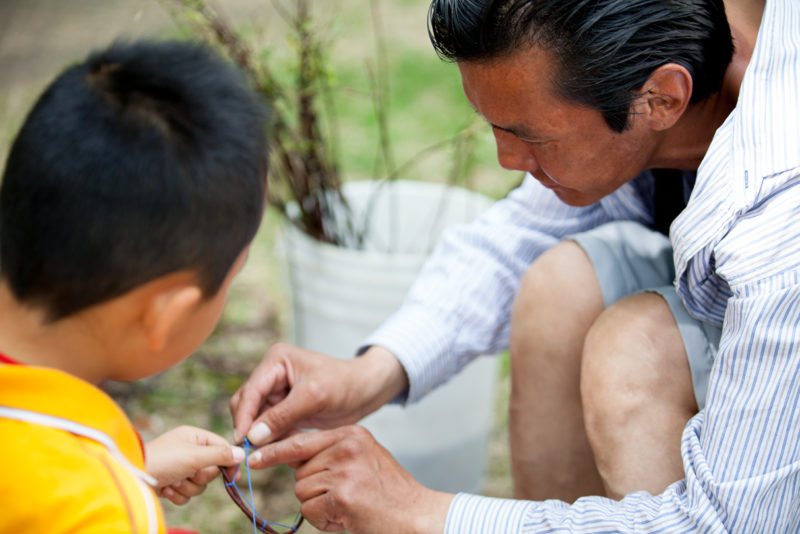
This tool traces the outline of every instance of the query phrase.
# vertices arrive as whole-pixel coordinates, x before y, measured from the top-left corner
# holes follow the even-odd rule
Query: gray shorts
[[[698,320],[689,315],[673,284],[675,276],[672,247],[667,237],[638,223],[630,221],[616,221],[580,234],[568,236],[585,250],[593,265],[602,289],[604,301],[607,306],[624,297],[643,291],[657,292],[666,300],[678,325],[689,361],[695,396],[699,409],[704,408],[710,370],[718,349],[721,329]]]

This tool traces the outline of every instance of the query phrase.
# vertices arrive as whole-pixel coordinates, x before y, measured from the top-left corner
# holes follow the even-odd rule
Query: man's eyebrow
[[[489,123],[492,127],[512,134],[519,138],[526,139],[536,139],[542,137],[527,129],[524,125],[512,125],[505,127]]]
[[[491,127],[511,134],[523,140],[535,140],[544,138],[545,137],[532,131],[524,125],[520,125],[514,124],[506,126],[501,126],[488,121],[484,116],[484,119]]]
[[[525,140],[536,140],[545,138],[545,136],[536,133],[530,130],[527,126],[519,124],[514,124],[506,126],[502,126],[491,122],[469,103],[474,113],[478,115],[489,125],[493,128],[506,132]]]

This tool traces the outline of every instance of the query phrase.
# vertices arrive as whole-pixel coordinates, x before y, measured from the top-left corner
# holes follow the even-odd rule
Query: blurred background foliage
[[[369,179],[386,176],[373,91],[376,73],[383,72],[385,88],[385,123],[396,167],[404,167],[402,178],[444,182],[451,178],[453,165],[463,165],[469,157],[469,173],[462,185],[499,199],[521,180],[520,174],[505,172],[496,164],[491,130],[476,115],[463,96],[456,66],[439,60],[429,43],[426,25],[428,0],[375,0],[376,12],[363,0],[311,0],[310,5],[327,60],[326,81],[332,90],[323,103],[335,112],[335,148],[343,181]],[[146,440],[180,423],[206,427],[230,438],[231,425],[227,401],[272,343],[287,338],[287,296],[280,263],[274,249],[284,219],[274,210],[268,210],[250,253],[248,264],[233,284],[222,322],[198,353],[175,368],[148,379],[129,384],[111,383],[106,388],[124,407]],[[10,143],[39,94],[61,68],[116,39],[187,37],[191,31],[172,16],[164,0],[0,0],[0,160],[4,164]],[[292,0],[219,0],[214,4],[240,34],[287,78],[292,77],[292,40],[280,11],[291,7]],[[252,527],[215,480],[204,495],[180,508],[164,502],[170,525],[190,527],[206,533],[245,531]],[[256,505],[264,517],[290,521],[297,505],[292,492],[293,477],[288,467],[255,473]],[[487,495],[510,496],[505,430],[508,365],[501,376],[496,437],[492,445]],[[443,141],[457,137],[466,127],[474,132],[468,153],[441,146]],[[303,526],[299,532],[316,532],[311,526]]]

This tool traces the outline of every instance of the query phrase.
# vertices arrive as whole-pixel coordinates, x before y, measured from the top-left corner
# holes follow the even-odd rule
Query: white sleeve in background
[[[501,352],[507,348],[510,311],[521,277],[537,257],[564,237],[616,219],[630,219],[650,223],[652,177],[648,174],[632,181],[598,203],[580,208],[566,206],[554,194],[528,175],[522,185],[470,224],[456,226],[445,232],[412,287],[401,309],[364,342],[363,346],[380,345],[396,355],[408,374],[410,385],[407,400],[412,403],[449,378],[476,356]]]

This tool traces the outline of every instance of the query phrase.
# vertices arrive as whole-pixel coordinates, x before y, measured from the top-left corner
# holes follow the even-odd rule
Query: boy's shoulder
[[[65,373],[43,368],[0,364],[0,435],[4,436],[0,450],[0,494],[4,495],[5,512],[0,519],[0,532],[111,532],[148,531],[148,522],[164,525],[160,509],[151,490],[137,478],[135,471],[143,468],[143,458],[135,431],[122,411],[99,389]],[[138,524],[136,530],[130,527],[130,513]]]

